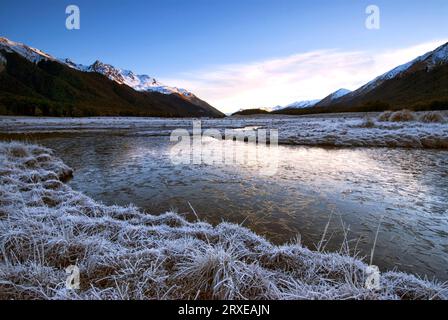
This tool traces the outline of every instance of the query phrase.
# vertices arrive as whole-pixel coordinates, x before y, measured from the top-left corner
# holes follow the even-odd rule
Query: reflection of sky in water
[[[74,188],[108,204],[127,204],[131,202],[151,213],[158,213],[173,209],[193,218],[187,202],[191,203],[201,218],[215,224],[223,220],[241,223],[278,243],[288,241],[300,233],[303,242],[311,247],[319,241],[332,211],[333,213],[328,234],[331,238],[326,249],[338,250],[343,239],[342,224],[348,229],[353,248],[356,244],[362,255],[369,255],[378,223],[382,221],[373,263],[385,268],[397,267],[402,270],[436,277],[448,281],[448,151],[389,149],[333,149],[281,146],[277,149],[245,143],[207,139],[202,150],[208,157],[233,150],[239,157],[243,154],[258,161],[187,165],[172,165],[168,137],[141,137],[85,134],[85,135],[39,138],[41,143],[55,149],[65,162],[75,169],[75,176],[71,184]],[[278,158],[278,171],[273,175],[266,175],[264,170],[274,167]]]

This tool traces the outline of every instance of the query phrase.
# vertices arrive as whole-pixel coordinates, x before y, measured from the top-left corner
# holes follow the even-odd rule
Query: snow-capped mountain
[[[290,104],[286,106],[278,106],[274,107],[271,111],[278,111],[288,109],[300,109],[311,108],[315,106],[318,106],[330,104],[335,100],[348,94],[352,92],[351,91],[347,89],[342,88],[332,93],[323,99],[308,100],[295,102]]]
[[[340,89],[329,95],[328,97],[331,97],[332,99],[336,99],[341,97],[353,91],[347,89],[341,88],[343,89]]]
[[[337,90],[315,104],[317,106],[325,106],[330,105],[336,100],[352,92],[353,91],[346,89],[342,88],[338,90]]]
[[[300,109],[313,107],[315,105],[321,100],[319,99],[315,100],[310,100],[298,101],[290,104],[286,106],[277,106],[271,109],[273,111],[277,111],[285,109]]]
[[[315,100],[308,100],[295,102],[288,105],[284,108],[297,108],[295,109],[304,108],[308,108],[313,106],[319,102],[320,100],[321,99],[317,99]]]
[[[286,107],[279,105],[276,106],[271,108],[267,111],[277,111],[282,109]]]
[[[358,96],[365,94],[373,90],[381,85],[388,80],[402,77],[406,75],[420,70],[424,70],[428,72],[432,71],[435,67],[446,64],[448,63],[448,43],[447,43],[421,56],[420,56],[413,60],[397,67],[379,76],[358,89],[352,92],[347,98]]]
[[[124,84],[138,91],[149,91],[158,92],[164,94],[177,94],[189,98],[194,96],[192,93],[184,89],[168,86],[161,83],[151,76],[145,75],[138,75],[131,71],[117,68],[109,64],[106,64],[98,60],[89,66],[75,63],[69,59],[63,59],[62,62],[71,67],[80,71],[87,72],[94,72],[102,74],[106,76],[110,79],[120,84]]]
[[[448,104],[448,97],[446,89],[448,86],[448,80],[446,76],[448,69],[448,43],[447,43],[409,62],[399,66],[377,77],[353,92],[344,95],[334,100],[325,106],[334,107],[338,106],[339,110],[363,110],[365,105],[367,109],[377,110],[374,108],[397,108],[401,107],[406,108],[421,108],[423,107],[431,109],[433,105],[444,105]],[[322,102],[317,105],[322,107]]]
[[[186,90],[164,85],[152,77],[145,75],[136,75],[132,71],[119,69],[107,64],[97,61],[89,66],[78,64],[68,59],[58,59],[40,50],[0,37],[0,71],[2,75],[0,79],[0,109],[9,114],[27,115],[62,116],[150,116],[173,117],[223,117],[224,114]],[[20,68],[21,72],[15,72],[16,68]],[[14,84],[20,84],[19,88]]]
[[[184,89],[174,87],[165,85],[159,82],[154,78],[147,75],[135,75],[132,71],[120,69],[108,64],[103,63],[97,60],[92,65],[88,66],[76,63],[69,59],[57,59],[46,53],[38,49],[33,48],[21,43],[12,41],[4,37],[0,37],[0,48],[8,52],[13,52],[17,53],[33,63],[37,63],[43,60],[48,60],[57,61],[77,70],[84,72],[95,72],[100,73],[106,76],[110,79],[120,84],[124,84],[138,91],[147,91],[158,92],[164,94],[178,94],[188,99],[195,98],[194,94]]]
[[[33,63],[37,63],[42,60],[55,60],[53,57],[41,51],[41,50],[30,47],[21,43],[15,42],[3,37],[0,37],[0,48],[8,52],[13,52],[17,53]]]
[[[377,77],[353,92],[346,89],[341,89],[329,95],[313,106],[318,107],[327,107],[331,109],[335,108],[339,111],[358,111],[366,109],[376,110],[375,108],[385,108],[389,107],[394,108],[404,107],[409,108],[413,106],[421,108],[422,106],[431,109],[433,104],[443,106],[448,105],[448,97],[446,89],[448,86],[448,81],[446,75],[448,71],[448,43],[447,43],[409,62],[399,66]]]

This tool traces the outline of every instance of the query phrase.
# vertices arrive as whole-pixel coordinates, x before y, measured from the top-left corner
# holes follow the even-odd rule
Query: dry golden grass
[[[419,117],[419,121],[421,122],[428,123],[446,123],[446,120],[442,113],[438,111],[431,111],[433,112],[428,112],[424,113]]]
[[[382,112],[378,117],[378,120],[381,121],[389,121],[390,118],[393,113],[392,111],[386,111]]]
[[[390,115],[389,120],[389,121],[394,122],[405,122],[414,121],[417,119],[415,114],[411,111],[406,109],[403,110],[394,112]]]

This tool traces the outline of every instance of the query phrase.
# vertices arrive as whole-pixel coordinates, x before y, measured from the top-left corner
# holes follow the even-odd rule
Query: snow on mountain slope
[[[85,72],[88,72],[88,66],[85,66],[81,64],[78,64],[74,62],[70,59],[66,58],[67,59],[59,59],[59,62],[68,66],[74,69]]]
[[[321,100],[319,99],[315,100],[308,100],[295,102],[290,104],[286,106],[277,106],[271,109],[273,111],[277,111],[285,109],[300,109],[313,107],[315,105]]]
[[[279,105],[276,106],[271,108],[267,111],[277,111],[282,109],[286,107]]]
[[[120,84],[124,84],[138,91],[153,91],[165,94],[177,94],[187,98],[196,98],[193,94],[187,90],[165,85],[159,82],[154,78],[147,75],[135,75],[132,71],[120,69],[108,64],[103,63],[97,60],[92,65],[88,66],[76,63],[69,59],[57,59],[46,53],[38,49],[30,47],[22,43],[12,41],[4,37],[0,37],[0,50],[2,49],[8,52],[14,52],[34,63],[38,63],[43,60],[48,60],[57,61],[77,70],[84,72],[95,72],[100,73],[106,76],[110,79]]]
[[[331,105],[334,101],[347,95],[351,93],[352,91],[342,88],[332,93],[323,99],[318,103],[316,105],[320,107]]]
[[[334,92],[323,99],[309,100],[295,102],[286,106],[278,106],[273,108],[272,111],[277,111],[285,109],[300,109],[309,108],[313,107],[317,105],[328,104],[335,100],[348,94],[352,92],[351,91],[347,89],[342,88]]]
[[[286,106],[286,108],[306,108],[311,107],[318,103],[320,100],[321,99],[317,99],[315,100],[307,100],[303,101],[295,102]]]
[[[341,88],[343,89],[340,89],[328,96],[331,97],[332,99],[336,99],[341,97],[352,92],[352,91],[347,89]]]
[[[61,62],[72,68],[85,72],[94,72],[102,74],[108,77],[109,79],[118,83],[126,85],[138,91],[149,91],[158,92],[164,94],[178,94],[187,98],[195,96],[192,93],[186,90],[168,86],[159,82],[154,78],[147,75],[137,75],[131,71],[117,68],[109,64],[106,64],[98,60],[89,66],[74,63],[69,59],[62,59]]]
[[[397,67],[388,72],[376,78],[352,93],[353,95],[357,95],[366,93],[374,89],[379,86],[386,81],[394,78],[399,77],[409,72],[413,72],[419,70],[425,70],[428,72],[432,70],[435,67],[439,65],[448,63],[448,43],[447,43],[411,61]]]
[[[42,60],[55,60],[53,57],[41,51],[41,50],[30,47],[21,43],[15,42],[3,37],[0,37],[0,50],[2,49],[8,52],[14,52],[24,57],[30,61],[34,63],[38,63]]]

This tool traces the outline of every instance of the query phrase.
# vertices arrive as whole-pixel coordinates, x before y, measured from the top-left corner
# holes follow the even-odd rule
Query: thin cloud
[[[181,74],[177,79],[163,79],[167,83],[187,88],[216,107],[225,112],[231,112],[243,108],[263,108],[289,104],[295,101],[322,98],[328,94],[340,88],[356,89],[377,76],[399,65],[407,62],[447,42],[447,40],[437,40],[409,47],[378,52],[352,51],[345,51],[334,49],[320,50],[249,63],[217,66],[202,70]]]

